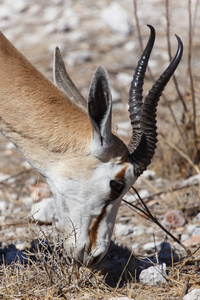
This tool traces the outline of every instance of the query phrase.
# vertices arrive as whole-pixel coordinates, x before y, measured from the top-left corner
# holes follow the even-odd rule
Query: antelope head
[[[25,157],[44,177],[50,186],[55,200],[60,227],[65,238],[64,246],[67,253],[72,255],[75,259],[85,264],[93,264],[99,261],[105,254],[109,246],[117,212],[122,198],[151,162],[156,146],[156,108],[161,94],[180,61],[183,49],[181,40],[177,36],[178,48],[176,55],[168,67],[153,86],[143,101],[142,92],[143,82],[148,61],[155,39],[155,29],[149,25],[151,33],[145,49],[138,63],[131,85],[129,97],[129,109],[132,128],[132,135],[128,147],[112,132],[111,126],[112,108],[112,99],[108,77],[105,69],[100,66],[95,72],[89,91],[88,101],[86,102],[70,78],[66,71],[60,51],[56,47],[54,63],[54,79],[56,87],[28,62],[22,54],[17,51],[1,33],[0,40],[0,62],[1,102],[2,112],[0,117],[2,133],[6,136],[15,144]]]

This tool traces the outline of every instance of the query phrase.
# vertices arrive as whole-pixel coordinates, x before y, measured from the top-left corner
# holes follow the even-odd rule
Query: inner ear
[[[88,106],[90,116],[99,128],[101,128],[101,123],[105,116],[106,116],[108,108],[109,108],[109,98],[110,96],[107,90],[108,90],[108,86],[107,86],[106,82],[104,82],[103,78],[96,78],[96,82],[91,85],[90,93],[89,97]]]
[[[105,142],[111,139],[111,118],[112,100],[110,86],[106,70],[101,66],[100,66],[94,75],[91,85],[89,93],[88,102],[88,113],[93,127],[93,131],[94,131],[98,134],[100,139],[105,141]]]

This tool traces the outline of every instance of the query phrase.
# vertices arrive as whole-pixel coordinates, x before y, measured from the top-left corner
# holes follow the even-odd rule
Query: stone
[[[200,227],[198,226],[197,226],[192,233],[192,236],[199,235],[200,235]]]
[[[0,201],[0,214],[4,214],[7,209],[8,209],[9,205],[10,204],[6,201]]]
[[[130,21],[128,12],[124,9],[123,8],[120,4],[116,2],[113,2],[109,5],[102,9],[101,14],[102,21],[106,22],[105,23],[112,31],[128,35],[131,31],[131,25],[130,27],[131,22]]]
[[[183,300],[196,300],[200,299],[200,289],[195,289],[193,290],[183,297]]]
[[[140,283],[150,286],[155,286],[158,284],[166,284],[167,282],[164,276],[165,274],[166,276],[166,265],[164,264],[162,265],[158,265],[149,267],[148,269],[144,270],[140,273],[139,278]]]
[[[27,209],[31,209],[31,208],[33,204],[33,198],[28,196],[22,198],[22,203],[24,203],[24,204]]]
[[[175,228],[183,226],[185,223],[186,222],[183,214],[180,210],[170,210],[172,211],[168,211],[165,215],[163,221],[163,225],[170,228]]]
[[[115,227],[115,232],[116,236],[121,236],[121,235],[125,236],[130,234],[133,233],[133,228],[132,226],[128,226],[124,224],[116,224]]]
[[[149,242],[143,245],[143,250],[146,251],[154,251],[156,246],[157,250],[160,250],[161,248],[161,246],[162,242]]]
[[[50,222],[57,221],[57,217],[56,208],[54,203],[54,199],[52,197],[50,198],[46,198],[39,202],[34,204],[32,207],[31,212],[31,217],[32,215],[34,219],[43,222]]]
[[[120,85],[125,87],[130,85],[131,82],[133,77],[131,77],[133,76],[126,73],[121,72],[117,74],[116,77],[116,78]]]
[[[199,246],[200,242],[200,235],[195,235],[193,236],[189,239],[184,242],[185,246],[188,247],[192,247]]]

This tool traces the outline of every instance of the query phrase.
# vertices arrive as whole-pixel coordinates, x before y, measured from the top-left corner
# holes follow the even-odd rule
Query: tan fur
[[[56,160],[61,152],[67,156],[72,153],[76,156],[82,153],[86,154],[89,150],[89,146],[91,141],[91,126],[87,115],[84,110],[77,106],[68,99],[65,94],[44,77],[37,69],[33,67],[21,53],[0,33],[0,129],[4,135],[11,139],[26,156],[37,164],[41,162],[44,166],[46,160],[51,161]]]

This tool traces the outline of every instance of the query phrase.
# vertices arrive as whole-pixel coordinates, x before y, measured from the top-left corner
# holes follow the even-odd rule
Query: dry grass
[[[133,278],[129,282],[124,279],[123,286],[119,288],[119,280],[115,287],[110,287],[106,282],[106,276],[102,276],[102,270],[91,270],[83,266],[79,268],[73,263],[70,263],[67,257],[62,253],[60,245],[56,244],[49,246],[45,243],[37,246],[36,261],[33,260],[33,253],[29,253],[30,257],[29,262],[25,265],[18,263],[13,263],[10,265],[2,264],[0,268],[0,298],[3,299],[109,299],[112,297],[124,296],[136,299],[178,299],[189,289],[200,288],[199,272],[200,250],[199,250],[189,258],[185,258],[178,264],[168,267],[167,272],[167,285],[152,287],[144,286],[140,284]],[[110,269],[108,273],[115,275],[116,271]],[[121,276],[117,279],[120,280]]]

